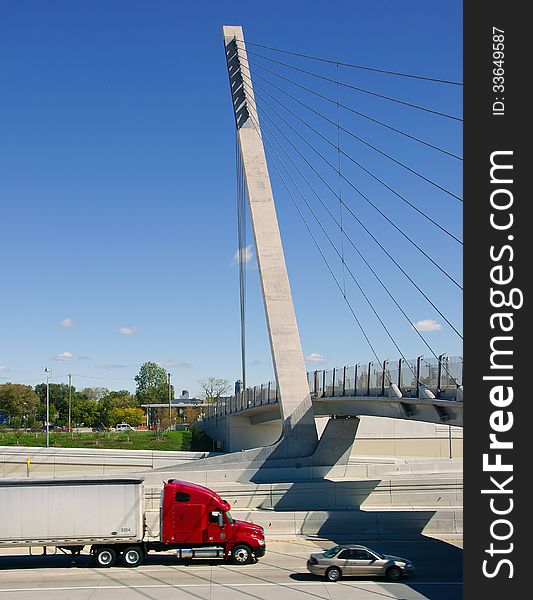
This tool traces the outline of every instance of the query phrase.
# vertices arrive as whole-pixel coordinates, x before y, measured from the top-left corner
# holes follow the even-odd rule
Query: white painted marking
[[[227,587],[229,586],[237,588],[246,587],[276,587],[280,586],[289,587],[301,587],[330,585],[351,587],[364,585],[369,586],[404,586],[410,584],[394,582],[370,582],[366,581],[358,582],[337,582],[318,581],[314,582],[283,582],[277,583],[273,582],[263,583],[216,583],[180,584],[167,584],[135,585],[131,586],[125,585],[102,585],[59,587],[18,588],[0,589],[0,593],[9,592],[39,592],[62,591],[89,590],[148,589],[170,589],[212,587]],[[457,581],[443,581],[439,582],[431,581],[415,581],[416,585],[462,585],[463,582]]]

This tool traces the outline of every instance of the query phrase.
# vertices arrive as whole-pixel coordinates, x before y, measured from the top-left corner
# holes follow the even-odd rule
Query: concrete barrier
[[[0,476],[7,477],[27,476],[27,459],[30,458],[30,475],[68,475],[69,473],[108,474],[118,470],[140,472],[157,468],[166,467],[199,459],[209,454],[201,452],[169,451],[102,449],[68,448],[25,447],[13,446],[0,446]],[[216,455],[215,452],[208,455]]]
[[[219,482],[211,487],[231,504],[232,510],[272,510],[279,511],[304,510],[345,510],[377,508],[382,509],[392,509],[398,507],[410,507],[414,508],[427,507],[439,508],[444,507],[461,507],[463,492],[462,478],[453,475],[444,474],[423,477],[402,476],[373,480],[341,480],[337,481],[323,480],[303,482],[261,484],[251,483]],[[159,502],[162,485],[156,485],[148,479],[144,481],[147,501]]]
[[[407,507],[391,510],[358,510],[298,511],[238,510],[232,510],[231,513],[234,518],[255,523],[263,527],[268,544],[268,536],[294,536],[299,535],[343,539],[356,541],[362,537],[375,536],[399,536],[403,537],[441,534],[456,535],[462,533],[462,508],[418,509]],[[152,510],[147,513],[147,523],[150,535],[156,538],[159,531],[159,511]]]

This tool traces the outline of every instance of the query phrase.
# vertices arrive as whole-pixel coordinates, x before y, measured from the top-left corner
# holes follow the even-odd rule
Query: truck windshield
[[[226,511],[226,516],[229,523],[232,524],[234,523],[234,521],[229,511]]]

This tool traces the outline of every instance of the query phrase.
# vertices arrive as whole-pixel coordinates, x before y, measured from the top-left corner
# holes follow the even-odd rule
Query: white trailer
[[[92,477],[0,479],[0,548],[29,547],[52,547],[77,555],[87,546],[100,567],[113,567],[118,557],[127,567],[135,567],[142,563],[147,553],[175,550],[181,559],[198,558],[219,558],[245,564],[265,554],[264,531],[260,526],[242,521],[235,521],[230,514],[230,505],[212,490],[196,484],[173,479],[165,482],[158,513],[160,524],[157,535],[147,526],[144,502],[143,477]]]
[[[105,556],[99,557],[100,550],[120,544],[122,549],[131,544],[137,544],[143,540],[144,526],[144,508],[143,477],[71,477],[52,479],[0,479],[0,547],[43,547],[50,546],[78,553],[87,545],[91,545],[91,550],[101,562],[106,560]]]

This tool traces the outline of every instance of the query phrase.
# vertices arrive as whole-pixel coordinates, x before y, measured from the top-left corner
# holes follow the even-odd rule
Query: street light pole
[[[71,431],[71,424],[72,404],[72,375],[70,374],[68,375],[69,381],[69,402],[68,423],[68,428],[69,434]]]
[[[47,367],[45,368],[46,378],[46,447],[49,448],[49,382],[51,370]]]
[[[169,372],[167,373],[168,377],[168,390],[169,410],[169,427],[171,423],[172,414],[171,409],[171,395],[172,397],[171,388],[171,373]]]

